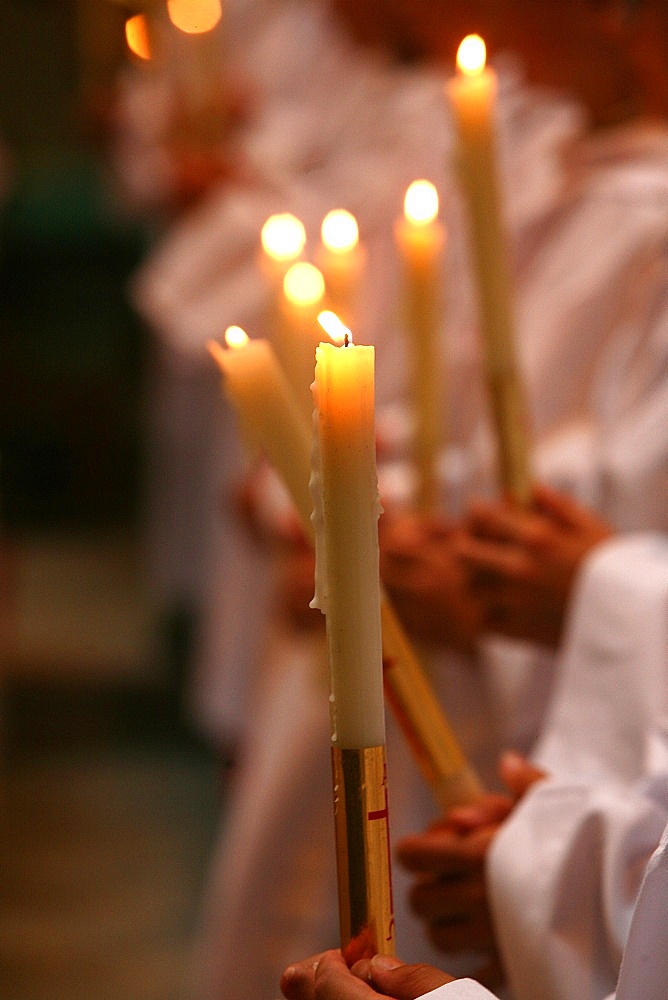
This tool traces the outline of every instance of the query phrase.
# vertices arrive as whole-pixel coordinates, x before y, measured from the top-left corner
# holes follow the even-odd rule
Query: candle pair
[[[356,220],[346,210],[334,210],[326,215],[321,228],[322,242],[316,257],[319,267],[302,259],[306,241],[306,233],[302,222],[290,213],[281,213],[271,216],[263,226],[261,234],[262,254],[259,265],[269,282],[271,293],[268,323],[276,353],[305,415],[310,419],[313,405],[310,387],[313,380],[316,348],[323,335],[317,323],[317,316],[326,305],[333,308],[348,321],[353,312],[364,262]]]
[[[480,794],[480,784],[468,765],[404,633],[379,585],[377,521],[380,512],[375,461],[373,348],[348,346],[319,345],[315,372],[316,420],[319,459],[313,478],[316,488],[316,521],[319,527],[317,599],[326,611],[332,694],[332,755],[337,824],[337,856],[342,944],[349,960],[378,951],[392,952],[393,942],[387,798],[384,749],[383,668],[391,704],[442,807],[471,800]],[[216,342],[209,345],[225,374],[226,387],[250,440],[261,447],[288,487],[308,537],[314,537],[308,481],[311,464],[311,432],[268,342],[239,336],[236,349],[223,350]]]

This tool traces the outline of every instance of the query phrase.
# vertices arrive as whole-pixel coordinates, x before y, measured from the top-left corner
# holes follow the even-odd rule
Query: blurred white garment
[[[666,826],[660,843],[651,857],[644,874],[641,887],[634,907],[616,991],[608,996],[606,1000],[663,1000],[668,994],[668,950],[665,945],[668,926],[668,826]],[[420,1000],[492,1000],[493,994],[478,984],[468,980],[458,980],[423,995]],[[530,994],[532,1000],[541,1000],[545,994],[538,989]]]
[[[468,979],[459,979],[421,996],[418,1000],[493,1000],[493,994],[475,981]]]
[[[606,996],[606,1000],[663,1000],[668,994],[668,950],[665,945],[668,928],[668,824],[646,867],[631,917],[616,990]],[[472,980],[458,980],[423,995],[419,1000],[493,1000],[493,994]],[[576,979],[576,993],[567,993],[567,987],[571,982],[570,977],[564,985],[563,996],[579,996],[592,985],[586,970],[581,979]],[[552,994],[537,986],[525,995],[532,1000],[540,1000]],[[636,831],[629,826],[629,839],[641,834],[639,822]],[[597,984],[595,993],[588,994],[603,998],[602,984]],[[640,840],[634,844],[637,857]],[[593,841],[590,837],[588,843],[591,848]],[[648,827],[653,825],[652,820],[648,820]],[[668,796],[664,802],[668,808]]]
[[[497,935],[516,1000],[600,1000],[614,989],[643,873],[668,821],[668,540],[666,536],[647,535],[603,543],[588,559],[575,593],[554,700],[536,756],[552,778],[535,786],[505,823],[490,852],[489,878]],[[636,997],[659,997],[666,994],[637,992]],[[665,897],[660,918],[666,935]]]

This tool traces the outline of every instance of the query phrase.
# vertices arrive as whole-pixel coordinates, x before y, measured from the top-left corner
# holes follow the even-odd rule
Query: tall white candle
[[[339,316],[344,323],[349,326],[355,322],[359,294],[365,263],[365,252],[360,242],[358,225],[354,216],[345,209],[334,209],[327,214],[323,220],[321,228],[321,244],[317,252],[316,262],[323,274],[325,282],[327,307]]]
[[[506,234],[497,171],[495,116],[497,85],[496,74],[487,66],[484,41],[477,35],[464,38],[457,56],[458,74],[448,82],[447,89],[458,135],[458,163],[460,180],[469,212],[472,254],[477,277],[481,331],[484,343],[488,383],[496,428],[503,485],[513,498],[522,503],[527,502],[530,492],[530,475],[526,421],[516,356],[514,316]]]
[[[239,327],[230,327],[226,333],[227,350],[215,341],[209,341],[208,348],[223,372],[226,391],[237,413],[247,440],[262,451],[281,476],[298,511],[303,524],[308,528],[312,509],[312,500],[309,488],[307,471],[310,466],[312,441],[309,424],[305,421],[283,372],[269,343],[262,339],[249,339]]]
[[[378,519],[380,513],[375,454],[374,385],[374,348],[366,346],[320,344],[317,350],[314,388],[316,445],[312,480],[315,505],[317,583],[315,603],[326,615],[332,698],[332,743],[340,749],[362,749],[385,744],[380,603]]]
[[[425,179],[412,182],[406,192],[403,215],[395,223],[395,237],[402,258],[404,273],[404,318],[408,342],[414,423],[413,452],[417,475],[416,507],[427,514],[438,506],[438,456],[444,442],[444,383],[446,375],[441,350],[440,334],[443,315],[443,252],[445,232],[437,217],[439,208],[438,194],[433,184]]]

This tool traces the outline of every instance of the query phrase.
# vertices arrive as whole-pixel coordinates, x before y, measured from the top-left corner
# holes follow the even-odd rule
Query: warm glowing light
[[[317,317],[318,321],[321,326],[329,336],[333,342],[342,344],[347,343],[352,343],[352,332],[346,327],[335,313],[329,310],[324,310]]]
[[[307,262],[297,262],[287,272],[284,279],[284,292],[289,301],[297,305],[309,305],[317,303],[323,296],[325,291],[325,285],[322,273],[313,265]]]
[[[152,58],[152,54],[146,17],[142,14],[138,14],[129,18],[125,24],[125,34],[128,47],[133,54],[142,59],[148,61]]]
[[[267,255],[276,260],[285,260],[296,259],[301,253],[306,242],[306,233],[303,225],[300,220],[290,213],[279,213],[269,217],[262,228],[261,237],[262,246]]]
[[[221,19],[222,11],[220,0],[168,0],[167,6],[170,20],[175,27],[188,34],[198,34],[207,32],[213,29]]]
[[[242,347],[247,343],[249,339],[246,333],[240,326],[232,325],[226,329],[224,336],[225,342],[229,348],[238,349]]]
[[[472,34],[465,37],[460,44],[457,55],[457,65],[460,71],[467,75],[478,75],[483,71],[486,61],[486,46],[484,41],[478,34]]]
[[[432,222],[438,214],[439,208],[438,194],[434,185],[429,180],[415,180],[407,189],[404,201],[404,212],[407,220],[418,225],[426,225]]]
[[[350,251],[357,245],[359,238],[358,226],[353,214],[343,209],[337,209],[329,212],[325,217],[322,224],[321,233],[323,244],[333,252],[342,253]]]

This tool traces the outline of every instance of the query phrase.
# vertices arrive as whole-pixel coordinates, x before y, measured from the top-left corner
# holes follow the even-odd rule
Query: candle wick
[[[348,333],[345,333],[344,338],[344,347],[348,347],[350,343],[350,338]]]

